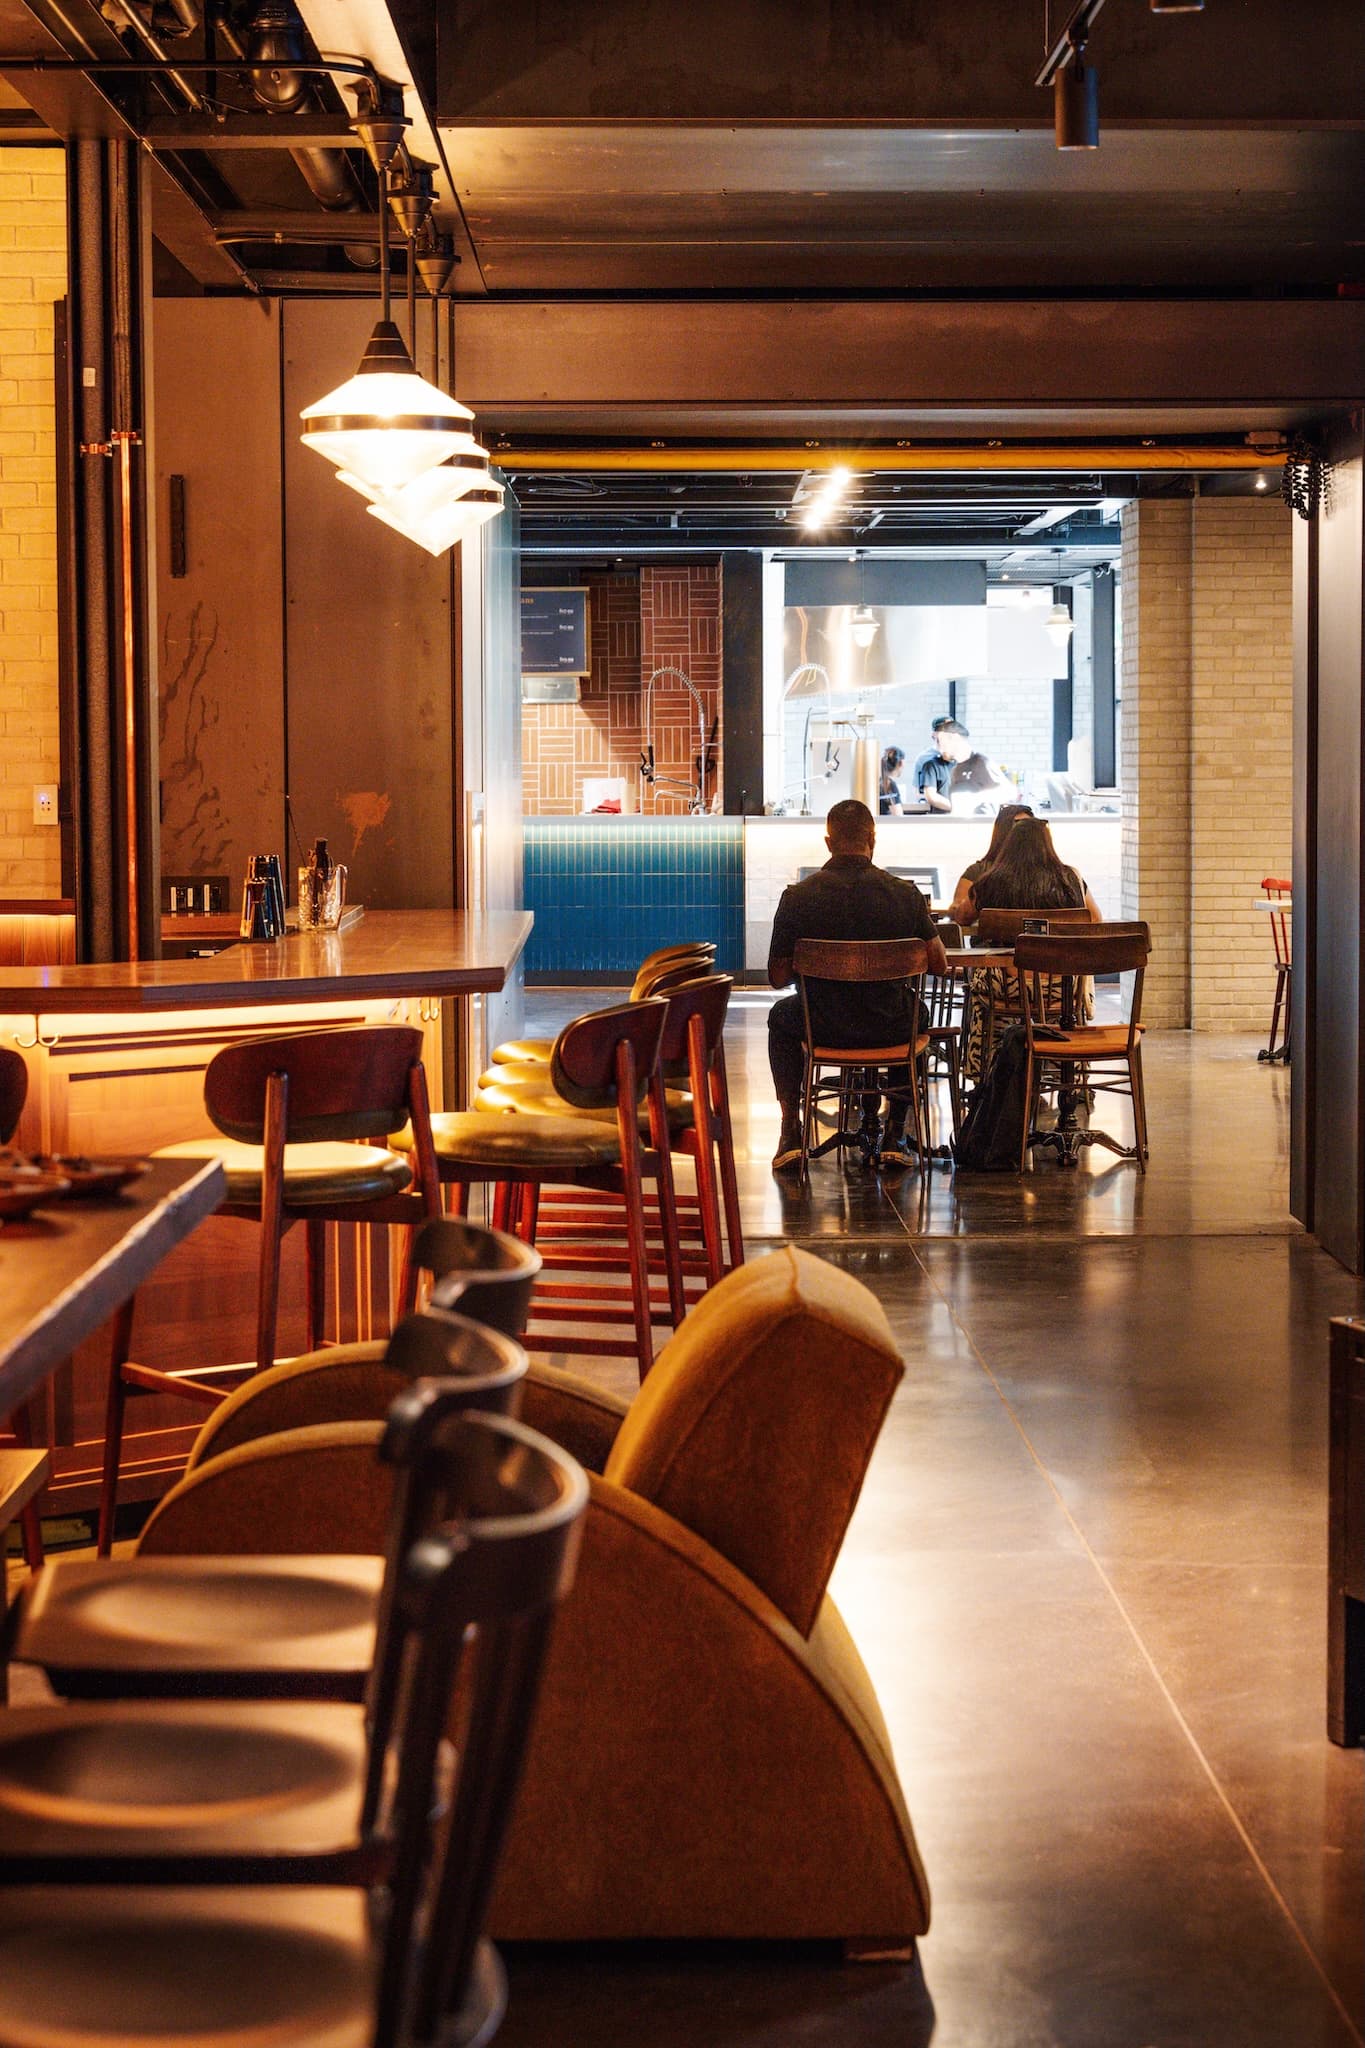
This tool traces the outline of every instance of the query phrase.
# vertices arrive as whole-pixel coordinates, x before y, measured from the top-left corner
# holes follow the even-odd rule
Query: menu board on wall
[[[545,587],[521,589],[521,669],[524,677],[581,677],[589,674],[589,592],[583,587]]]

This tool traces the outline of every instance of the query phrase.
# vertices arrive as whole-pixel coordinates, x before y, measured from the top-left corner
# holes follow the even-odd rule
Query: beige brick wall
[[[0,147],[0,897],[56,896],[61,894],[60,832],[32,825],[34,784],[56,783],[59,777],[55,507],[55,428],[53,374],[53,302],[66,292],[65,162],[61,150]]]
[[[1147,917],[1154,933],[1144,1012],[1150,1023],[1212,1031],[1262,1031],[1267,1025],[1273,984],[1269,928],[1254,904],[1263,874],[1288,872],[1292,839],[1291,780],[1292,719],[1291,542],[1289,516],[1278,500],[1198,498],[1142,502],[1125,510],[1123,532],[1123,872],[1125,913]]]
[[[1263,875],[1288,875],[1292,853],[1292,580],[1290,516],[1278,501],[1206,498],[1195,501],[1192,635],[1191,821],[1192,825],[1191,956],[1192,1025],[1199,1031],[1265,1030],[1273,992],[1272,947],[1267,917],[1254,908]]]
[[[1179,1028],[1189,1024],[1190,763],[1189,759],[1191,500],[1137,501],[1123,511],[1121,561],[1123,618],[1121,751],[1123,916],[1145,918],[1152,929],[1153,951],[1145,983],[1143,1016],[1149,1024]]]

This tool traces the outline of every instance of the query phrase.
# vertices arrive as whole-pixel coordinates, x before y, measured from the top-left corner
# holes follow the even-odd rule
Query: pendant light
[[[462,448],[400,489],[371,494],[370,514],[437,557],[501,512],[505,490],[488,473],[488,453],[471,440],[467,449]],[[439,374],[438,296],[449,279],[455,260],[447,238],[435,238],[435,247],[413,258],[431,295],[432,323],[433,382]]]
[[[407,347],[390,317],[389,224],[389,169],[407,123],[403,119],[365,114],[351,124],[373,162],[379,181],[381,312],[355,376],[302,411],[304,443],[332,461],[347,480],[368,491],[390,491],[406,485],[451,455],[482,455],[463,425],[474,416],[453,398],[417,375]]]
[[[1065,649],[1072,635],[1074,622],[1071,610],[1057,595],[1055,585],[1060,578],[1062,555],[1061,550],[1056,550],[1057,566],[1054,577],[1054,601],[1044,623],[1045,629],[1053,643],[1059,649]]]
[[[853,610],[850,621],[850,632],[854,645],[860,649],[866,649],[871,646],[879,629],[879,621],[865,600],[865,554],[859,553],[859,574],[860,600],[858,606]]]

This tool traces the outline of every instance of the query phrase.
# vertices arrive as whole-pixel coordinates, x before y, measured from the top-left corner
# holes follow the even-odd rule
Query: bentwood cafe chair
[[[1026,1045],[1025,1108],[1019,1168],[1023,1172],[1036,1137],[1035,1121],[1043,1087],[1055,1086],[1064,1097],[1081,1069],[1085,1087],[1097,1094],[1114,1093],[1131,1099],[1135,1142],[1130,1150],[1105,1137],[1110,1149],[1134,1160],[1140,1173],[1145,1173],[1148,1156],[1148,1131],[1143,1078],[1141,1009],[1145,967],[1150,953],[1150,934],[1146,923],[1097,925],[1057,935],[1020,934],[1014,954],[1023,1007]],[[1086,1024],[1072,1021],[1077,1011],[1076,992],[1087,977],[1113,973],[1134,975],[1127,1024]],[[1041,1035],[1042,989],[1050,979],[1063,986],[1063,1022]]]
[[[352,1768],[352,1798],[388,1823],[381,1867],[349,1873],[349,1880],[279,1882],[267,1850],[246,1880],[120,1883],[118,1859],[108,1859],[105,1882],[16,1886],[3,1894],[4,1970],[0,1977],[0,2037],[13,2048],[163,2048],[168,2040],[213,2042],[215,2048],[442,2048],[490,2041],[506,2007],[501,1963],[482,1934],[555,1611],[571,1583],[588,1490],[581,1469],[549,1442],[504,1416],[463,1417],[447,1452],[447,1511],[441,1525],[409,1548],[396,1586],[385,1663],[376,1666],[371,1729],[394,1738]],[[458,1699],[459,1746],[446,1742]],[[318,1710],[293,1709],[301,1728]]]

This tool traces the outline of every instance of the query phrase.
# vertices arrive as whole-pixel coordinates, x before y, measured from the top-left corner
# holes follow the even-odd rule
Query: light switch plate
[[[58,809],[58,785],[35,785],[33,791],[33,814],[35,824],[56,826],[59,822]]]

